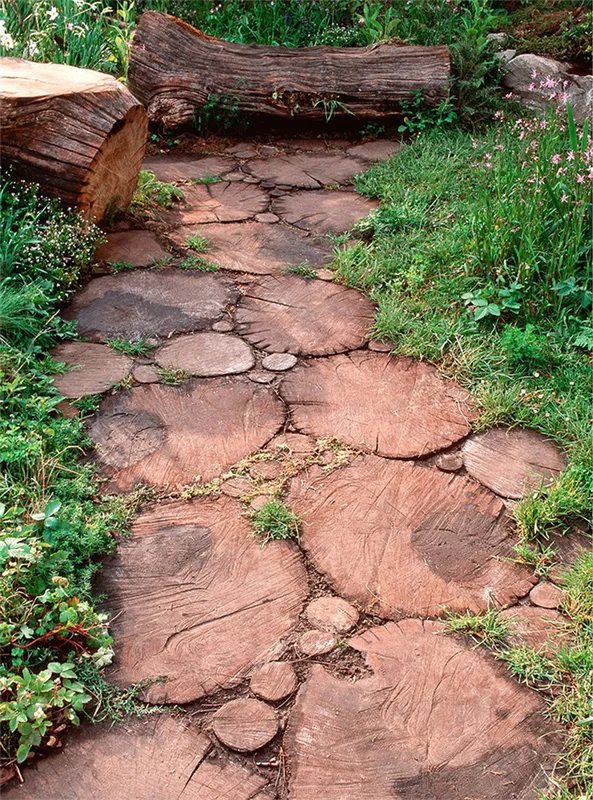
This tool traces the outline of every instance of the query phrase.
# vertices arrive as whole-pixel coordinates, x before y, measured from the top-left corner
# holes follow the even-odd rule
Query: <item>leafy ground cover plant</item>
[[[158,180],[153,172],[146,170],[141,170],[138,179],[138,183],[129,208],[129,213],[139,219],[144,219],[154,216],[160,208],[170,209],[175,203],[183,200],[184,196],[183,190],[176,185]]]
[[[297,516],[287,508],[285,504],[274,498],[270,498],[262,507],[251,515],[251,520],[255,533],[261,538],[263,543],[274,540],[280,540],[298,538],[299,530],[299,521]]]
[[[92,700],[78,674],[82,663],[100,680],[100,669],[110,660],[111,651],[105,616],[96,612],[90,586],[98,557],[113,548],[113,534],[126,526],[132,503],[118,498],[97,502],[98,489],[93,467],[78,460],[88,442],[81,419],[66,419],[55,410],[60,399],[51,383],[58,366],[45,354],[54,343],[72,335],[72,326],[59,320],[57,305],[66,299],[76,278],[90,263],[101,236],[99,230],[75,214],[59,210],[55,203],[41,197],[35,187],[8,181],[0,187],[0,249],[3,296],[14,300],[2,308],[0,322],[0,599],[4,613],[0,628],[0,721],[6,722],[2,762],[24,761],[32,748],[47,742],[52,730],[70,722],[75,724]]]

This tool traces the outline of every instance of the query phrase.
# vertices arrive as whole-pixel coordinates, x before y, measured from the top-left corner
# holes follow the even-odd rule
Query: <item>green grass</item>
[[[204,253],[208,251],[209,247],[209,243],[207,238],[198,234],[194,234],[187,237],[186,242],[186,246],[190,249],[197,253]]]
[[[218,272],[220,269],[219,265],[213,262],[199,256],[190,254],[181,261],[179,265],[181,269],[190,270],[194,270],[211,273]]]
[[[191,179],[190,183],[194,185],[209,185],[217,183],[221,181],[220,176],[215,176],[207,175],[200,178]]]
[[[251,513],[251,522],[257,536],[261,538],[264,543],[275,540],[298,539],[299,531],[299,518],[292,512],[279,500],[271,498],[258,510]]]
[[[508,624],[500,618],[499,613],[495,610],[491,609],[481,614],[455,614],[447,613],[446,618],[447,625],[450,631],[470,636],[475,642],[491,646],[503,642],[508,632]]]
[[[184,200],[183,190],[176,185],[158,180],[152,171],[142,170],[139,174],[138,183],[128,210],[131,215],[139,219],[144,219],[157,216],[160,209],[171,209],[175,203]]]
[[[118,338],[109,338],[105,340],[105,344],[117,351],[133,357],[146,355],[148,353],[154,348],[155,344],[149,344],[149,340],[147,336],[135,341]]]
[[[282,271],[288,274],[294,274],[304,278],[316,278],[317,274],[316,270],[312,268],[306,264],[300,264],[296,265],[290,265],[284,268]]]
[[[157,368],[156,372],[159,377],[159,381],[164,384],[175,386],[179,385],[191,378],[191,373],[188,372],[181,369],[169,368]]]

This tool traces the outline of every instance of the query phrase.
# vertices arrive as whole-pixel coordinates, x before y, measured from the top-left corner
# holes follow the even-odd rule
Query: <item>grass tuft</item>
[[[263,543],[274,540],[298,539],[299,533],[299,518],[287,508],[285,504],[271,497],[259,510],[253,512],[250,517],[256,535],[261,538]]]

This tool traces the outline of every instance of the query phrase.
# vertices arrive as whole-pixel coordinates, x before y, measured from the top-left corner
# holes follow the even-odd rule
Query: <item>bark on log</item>
[[[143,14],[132,44],[129,71],[129,87],[148,109],[150,120],[174,128],[189,123],[208,99],[218,98],[223,111],[225,103],[231,104],[237,113],[320,120],[331,115],[353,114],[361,118],[374,118],[399,112],[402,101],[410,100],[415,92],[422,91],[428,103],[435,103],[445,96],[450,74],[449,55],[446,47],[405,46],[386,44],[362,48],[311,47],[288,48],[230,43],[208,36],[184,22],[161,12],[148,11]]]
[[[147,116],[143,107],[122,84],[112,77],[98,72],[59,64],[38,64],[15,58],[0,59],[0,112],[2,119],[2,134],[0,148],[3,168],[13,167],[15,177],[39,184],[43,193],[57,197],[68,207],[76,207],[87,217],[100,221],[106,214],[126,208],[134,191],[145,150],[147,135]]]

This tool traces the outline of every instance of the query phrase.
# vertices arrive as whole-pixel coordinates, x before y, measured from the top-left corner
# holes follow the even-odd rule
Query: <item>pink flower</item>
[[[553,154],[551,158],[551,163],[555,165],[559,164],[560,162],[560,158],[561,158],[559,154]]]
[[[505,96],[504,94],[504,99],[511,99],[513,97],[513,93],[512,92],[508,92]]]
[[[529,88],[530,91],[534,91],[536,88],[536,84],[533,82],[531,82],[528,88]]]
[[[484,155],[484,159],[490,161],[492,157],[490,153],[485,153]]]
[[[548,124],[547,120],[542,120],[540,123],[540,128],[543,130],[547,129],[548,125]]]
[[[564,203],[568,201],[568,195],[564,194],[563,194],[560,201]]]
[[[536,79],[538,75],[537,71],[534,69],[531,74],[531,78],[534,79]]]
[[[583,175],[579,174],[577,174],[577,183],[581,184],[584,183],[585,178],[584,177]]]
[[[555,88],[558,82],[551,77],[549,77],[545,80],[544,84],[545,88]]]
[[[570,162],[574,160],[575,156],[574,152],[571,150],[572,151],[568,151],[567,156],[566,155],[568,161]]]

